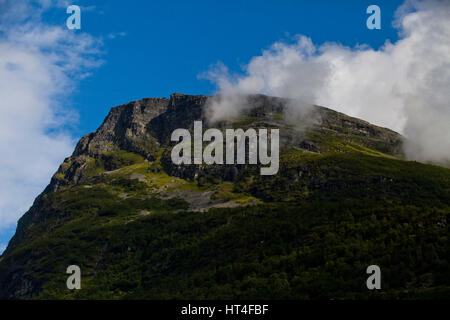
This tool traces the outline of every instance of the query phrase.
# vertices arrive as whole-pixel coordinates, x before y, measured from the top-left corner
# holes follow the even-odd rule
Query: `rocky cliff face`
[[[303,124],[301,129],[290,118],[287,122],[285,112],[288,100],[260,95],[250,96],[247,101],[248,106],[239,119],[232,121],[224,121],[209,125],[206,109],[208,97],[203,95],[194,96],[175,93],[169,98],[147,98],[112,108],[105,120],[98,130],[83,137],[78,143],[72,156],[66,159],[55,174],[45,192],[54,192],[62,186],[73,185],[85,181],[94,161],[113,151],[124,150],[138,154],[150,161],[155,160],[161,147],[168,148],[161,159],[166,171],[175,176],[190,179],[204,175],[206,170],[211,174],[220,176],[225,179],[231,179],[236,176],[236,168],[225,167],[183,166],[174,166],[170,159],[170,135],[176,128],[186,128],[192,132],[194,121],[203,120],[205,130],[210,126],[216,126],[220,128],[280,128],[281,148],[296,148],[308,152],[321,153],[333,151],[344,151],[332,145],[331,140],[339,139],[343,141],[360,145],[394,156],[401,156],[401,146],[403,139],[399,134],[390,130],[372,125],[362,120],[350,117],[327,108],[315,106],[309,112],[308,117],[315,120]]]
[[[112,108],[110,112],[102,124],[96,132],[89,133],[80,139],[71,157],[65,159],[52,179],[45,192],[55,192],[60,186],[77,184],[85,178],[86,172],[89,168],[90,161],[106,153],[119,150],[125,150],[142,155],[146,158],[152,159],[157,152],[159,145],[158,141],[150,135],[147,129],[147,125],[149,121],[167,111],[169,103],[169,99],[163,98],[146,98],[141,100],[132,102]]]

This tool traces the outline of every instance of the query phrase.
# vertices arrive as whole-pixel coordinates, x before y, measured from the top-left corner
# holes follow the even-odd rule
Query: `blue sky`
[[[81,1],[79,5],[96,7],[86,12],[82,12],[82,31],[104,38],[104,65],[94,71],[92,76],[82,81],[73,96],[73,106],[79,111],[80,121],[75,133],[83,134],[96,129],[112,106],[145,97],[167,97],[174,92],[190,94],[212,94],[215,90],[213,83],[197,77],[220,60],[232,70],[240,71],[249,59],[279,40],[292,41],[293,35],[302,34],[312,38],[314,42],[319,44],[330,41],[341,43],[349,47],[365,43],[377,48],[388,39],[395,42],[398,33],[391,25],[392,17],[400,1],[376,1],[382,9],[382,30],[367,30],[365,9],[374,1],[341,1],[323,0],[319,1],[277,0],[270,1]],[[109,40],[108,34],[126,34]]]
[[[394,43],[399,39],[398,30],[392,26],[395,10],[404,2],[395,0],[357,1],[345,0],[341,1],[325,0],[203,1],[130,1],[116,0],[69,2],[81,6],[81,30],[65,30],[66,12],[65,1],[55,1],[43,11],[38,23],[59,28],[60,32],[72,33],[75,38],[85,35],[100,42],[95,53],[89,54],[96,62],[103,61],[97,66],[84,68],[86,76],[75,75],[73,79],[65,79],[63,74],[57,74],[69,87],[66,95],[58,93],[60,104],[57,114],[70,116],[70,121],[62,121],[64,127],[45,125],[46,135],[63,130],[70,141],[52,160],[51,164],[19,208],[27,208],[33,203],[29,200],[36,196],[50,180],[51,175],[65,156],[69,156],[74,143],[83,135],[97,129],[109,111],[114,106],[146,97],[166,97],[175,92],[190,94],[212,94],[217,90],[213,82],[198,77],[219,61],[223,63],[233,72],[241,73],[249,61],[276,42],[293,43],[299,34],[309,37],[317,47],[328,42],[338,43],[352,48],[365,43],[376,51],[388,40]],[[381,9],[381,30],[368,30],[366,26],[366,7],[376,3]],[[15,231],[15,224],[11,219],[0,228],[0,252]],[[66,65],[62,70],[71,78],[74,68]],[[0,37],[10,32],[5,18]],[[54,50],[52,46],[44,47],[41,52]],[[70,44],[66,43],[62,50],[70,50]],[[56,67],[63,62],[52,61]],[[30,19],[22,19],[23,23],[28,23]]]

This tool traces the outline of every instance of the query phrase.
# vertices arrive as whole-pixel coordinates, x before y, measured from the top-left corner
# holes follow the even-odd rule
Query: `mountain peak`
[[[353,267],[382,260],[384,270],[399,256],[411,256],[400,251],[380,258],[368,254],[386,254],[385,245],[399,232],[404,232],[394,240],[404,241],[391,249],[408,248],[413,240],[420,248],[432,231],[442,241],[436,251],[444,260],[447,228],[445,209],[438,207],[448,199],[449,169],[402,160],[401,149],[403,137],[395,132],[323,107],[311,106],[307,113],[291,114],[289,100],[261,95],[246,96],[245,107],[239,116],[212,124],[208,122],[208,96],[175,94],[168,98],[146,98],[112,108],[100,127],[80,140],[73,154],[62,163],[49,185],[19,221],[17,231],[0,260],[0,298],[69,297],[74,294],[84,297],[123,297],[122,292],[144,298],[151,289],[150,297],[189,297],[197,287],[185,277],[204,277],[205,284],[225,275],[240,285],[233,290],[243,297],[254,297],[241,276],[237,278],[232,266],[252,266],[246,275],[266,281],[274,261],[279,261],[278,274],[286,274],[293,284],[298,276],[287,261],[304,253],[295,263],[311,274],[319,271],[326,276],[330,275],[329,265],[323,261],[323,250],[344,256],[331,269],[340,268],[350,282],[366,272]],[[244,164],[174,164],[171,160],[172,143],[170,136],[174,129],[184,128],[192,132],[194,121],[202,120],[204,131],[212,125],[219,129],[278,128],[280,141],[279,171],[273,176],[260,176],[258,165]],[[70,264],[78,264],[90,286],[76,293],[68,292],[61,277]],[[361,285],[338,283],[321,297],[334,298],[342,294],[341,284],[353,298]],[[374,246],[381,244],[373,250],[362,250],[356,258],[354,248],[361,243],[361,235]],[[215,287],[204,294],[208,297],[229,297],[214,281]],[[291,287],[292,296],[301,296],[304,284]],[[414,271],[419,278],[425,271],[417,267]],[[429,272],[442,273],[438,267],[432,267]],[[316,288],[307,291],[314,297]],[[350,250],[341,250],[350,242]],[[270,268],[262,271],[253,266]],[[427,246],[422,252],[432,252]],[[220,271],[222,262],[227,268]]]
[[[169,98],[146,98],[113,107],[98,130],[82,137],[78,143],[72,156],[66,159],[52,178],[50,185],[46,188],[46,192],[55,192],[60,186],[76,184],[84,180],[92,170],[93,162],[107,154],[121,150],[137,154],[150,161],[156,160],[160,146],[167,146],[170,142],[170,135],[176,128],[184,128],[191,129],[195,120],[203,120],[207,128],[206,104],[209,96],[203,95],[187,95],[180,93],[173,93]],[[284,114],[288,100],[259,94],[248,96],[247,102],[250,106],[242,112],[241,120],[237,119],[219,123],[218,126],[245,127],[255,126],[259,127],[276,126],[280,127],[282,148],[292,147],[309,152],[320,153],[334,151],[342,152],[344,149],[332,145],[331,141],[336,139],[370,148],[378,152],[394,155],[401,155],[401,145],[403,138],[399,134],[388,129],[378,127],[359,119],[350,117],[327,108],[315,106],[311,111],[316,121],[313,125],[309,124],[307,133],[298,131],[296,127],[292,125],[292,119],[287,120]],[[170,164],[166,169],[172,174],[178,175]],[[189,174],[190,179],[196,175],[196,169]],[[183,170],[185,179],[187,171]]]

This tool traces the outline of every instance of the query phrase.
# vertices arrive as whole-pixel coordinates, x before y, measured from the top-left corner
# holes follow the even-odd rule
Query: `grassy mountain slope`
[[[319,121],[302,132],[282,117],[285,100],[261,96],[249,97],[251,107],[238,119],[220,124],[224,128],[279,127],[281,138],[280,170],[275,176],[260,176],[258,166],[173,166],[169,160],[172,145],[168,139],[173,128],[192,128],[193,120],[205,119],[204,106],[208,97],[175,94],[169,99],[146,99],[114,108],[98,131],[82,138],[73,155],[63,163],[47,188],[21,220],[16,234],[0,260],[0,298],[129,298],[170,299],[174,298],[263,299],[342,299],[450,297],[450,245],[448,219],[450,212],[450,169],[403,160],[400,151],[401,137],[392,131],[319,107],[314,111]],[[382,290],[370,291],[366,288],[366,267],[373,264],[379,265],[382,272]],[[66,267],[72,264],[80,266],[82,273],[82,290],[71,291],[66,288]]]

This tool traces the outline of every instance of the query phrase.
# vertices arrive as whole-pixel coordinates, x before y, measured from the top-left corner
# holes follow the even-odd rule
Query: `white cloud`
[[[99,65],[97,40],[85,33],[76,33],[61,26],[46,24],[41,18],[42,13],[53,6],[61,6],[64,1],[18,1],[0,0],[0,151],[2,155],[0,159],[0,230],[10,227],[29,207],[34,199],[43,189],[63,159],[71,154],[75,141],[63,127],[76,117],[74,111],[61,104],[64,98],[66,103],[78,79],[85,77],[90,69]]]
[[[407,1],[398,9],[395,24],[399,30],[401,38],[395,43],[386,42],[384,46],[376,50],[366,46],[351,48],[334,43],[317,46],[308,37],[298,36],[296,43],[275,43],[269,50],[265,50],[262,55],[252,58],[246,67],[244,75],[230,75],[222,64],[206,73],[206,77],[215,82],[220,92],[226,95],[234,95],[240,93],[258,93],[294,98],[333,108],[337,110],[404,133],[410,141],[404,148],[410,158],[426,161],[446,162],[450,159],[450,2],[432,0],[422,2],[416,1]],[[237,112],[233,103],[217,103],[212,106],[212,117],[220,118]]]
[[[128,34],[125,32],[116,32],[114,33],[109,33],[108,36],[109,39],[114,39],[120,37],[124,37]]]

